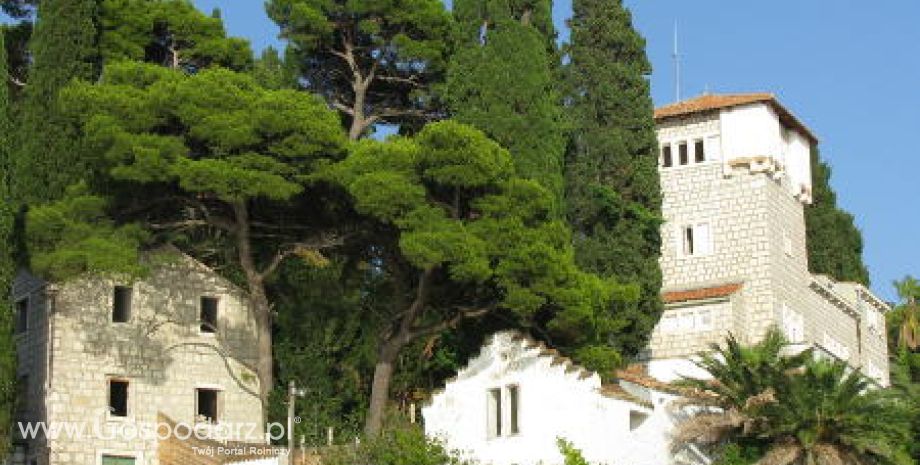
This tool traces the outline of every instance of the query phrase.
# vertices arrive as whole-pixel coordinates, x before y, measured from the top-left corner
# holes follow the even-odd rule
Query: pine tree
[[[658,175],[653,110],[647,78],[652,69],[645,52],[645,41],[633,27],[631,14],[620,0],[574,0],[574,14],[571,22],[572,42],[566,51],[570,61],[565,71],[572,128],[571,141],[566,158],[566,197],[567,217],[575,233],[577,258],[580,266],[589,271],[624,282],[638,282],[642,288],[639,303],[620,310],[630,325],[615,339],[619,347],[626,354],[634,354],[642,347],[660,315],[662,307],[659,295],[662,281],[659,260],[661,241],[659,231],[662,202]]]
[[[831,167],[821,159],[818,149],[814,148],[811,155],[811,161],[813,185],[813,202],[805,211],[809,265],[810,270],[815,273],[828,275],[839,281],[851,281],[869,285],[869,272],[862,259],[863,245],[862,236],[852,215],[838,207],[836,194],[830,185]]]
[[[11,438],[12,415],[15,402],[15,364],[16,358],[14,344],[12,338],[12,312],[7,309],[13,308],[9,298],[14,267],[11,251],[7,245],[11,243],[14,220],[14,211],[10,202],[9,177],[10,144],[8,139],[12,133],[9,103],[8,73],[7,56],[3,32],[0,28],[0,82],[5,84],[0,84],[0,310],[0,364],[0,462],[6,456]]]
[[[344,115],[351,139],[358,139],[367,135],[377,123],[418,126],[438,115],[440,108],[432,94],[432,84],[442,81],[452,34],[450,16],[440,0],[269,0],[266,4],[268,15],[281,26],[282,37],[290,41],[290,58],[296,58],[304,85],[309,91],[319,94]]]
[[[68,186],[81,179],[84,173],[85,162],[75,148],[75,128],[62,113],[58,100],[59,91],[73,79],[94,80],[98,74],[100,61],[96,24],[98,20],[96,0],[46,0],[41,3],[31,45],[32,63],[23,104],[21,122],[17,135],[16,151],[12,165],[13,194],[17,201],[28,203],[39,203],[59,198]]]
[[[460,30],[460,44],[448,71],[447,98],[450,111],[457,120],[479,128],[511,152],[519,175],[538,181],[556,197],[556,212],[562,213],[563,174],[562,165],[565,143],[559,94],[555,86],[556,54],[548,50],[547,41],[553,35],[546,11],[550,11],[550,2],[545,0],[509,2],[473,0],[458,0],[453,3]]]

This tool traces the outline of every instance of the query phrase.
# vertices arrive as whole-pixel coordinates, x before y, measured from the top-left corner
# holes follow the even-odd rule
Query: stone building
[[[650,374],[667,381],[681,374],[697,374],[688,358],[731,333],[745,343],[755,343],[772,325],[781,329],[792,342],[817,348],[820,353],[846,361],[883,385],[888,385],[888,362],[884,314],[890,307],[861,284],[841,283],[809,272],[803,207],[811,202],[810,148],[818,142],[812,132],[770,94],[740,94],[736,95],[706,95],[656,109],[655,116],[660,147],[660,172],[663,195],[662,257],[664,313],[653,334],[646,355]]]
[[[86,277],[59,283],[47,283],[23,272],[15,279],[13,294],[15,304],[20,400],[16,418],[20,425],[38,427],[39,434],[28,434],[17,428],[18,441],[14,455],[23,464],[34,465],[153,465],[158,463],[158,418],[165,415],[185,427],[197,428],[202,437],[262,442],[262,413],[257,376],[252,368],[257,359],[255,323],[244,292],[208,268],[171,248],[146,255],[150,274],[135,281]],[[180,436],[191,431],[176,431]]]
[[[890,307],[859,283],[840,283],[808,271],[804,209],[811,201],[810,149],[818,139],[770,94],[706,95],[658,109],[655,113],[660,147],[660,172],[663,195],[662,258],[664,312],[638,365],[616,374],[616,384],[602,384],[598,374],[587,372],[546,347],[513,333],[498,333],[423,409],[427,434],[443,439],[447,446],[484,465],[530,465],[563,463],[555,438],[569,439],[591,463],[649,465],[708,464],[712,461],[694,447],[670,451],[670,435],[682,409],[671,402],[681,394],[668,383],[682,376],[707,377],[692,361],[695,355],[732,334],[747,345],[759,341],[772,326],[781,329],[798,350],[813,346],[819,356],[839,358],[884,386],[889,383],[885,317]]]

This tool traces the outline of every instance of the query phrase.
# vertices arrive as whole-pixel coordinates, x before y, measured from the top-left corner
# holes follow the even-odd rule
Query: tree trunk
[[[273,387],[272,315],[265,288],[264,279],[255,262],[252,249],[249,212],[247,203],[243,200],[232,204],[236,221],[236,238],[240,264],[246,276],[250,302],[257,328],[258,338],[257,342],[258,354],[256,368],[260,386],[259,391],[262,407],[263,425],[267,424],[267,412],[269,397]]]
[[[369,438],[377,437],[381,431],[387,403],[389,398],[389,391],[395,363],[403,344],[395,340],[391,340],[383,343],[378,351],[378,358],[375,367],[370,403],[365,425],[365,435]]]
[[[365,109],[367,86],[366,82],[356,82],[352,86],[355,94],[355,98],[352,110],[352,123],[349,132],[349,137],[352,141],[360,139],[366,130],[367,120]]]
[[[258,335],[257,345],[258,349],[258,358],[256,368],[260,387],[259,391],[263,414],[263,423],[267,423],[267,411],[270,394],[273,388],[273,350],[271,309],[265,293],[264,284],[259,284],[250,283],[250,301],[254,314]]]

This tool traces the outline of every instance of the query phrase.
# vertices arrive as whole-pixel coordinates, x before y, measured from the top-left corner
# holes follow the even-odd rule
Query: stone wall
[[[255,324],[243,292],[199,263],[181,254],[155,255],[150,276],[136,282],[97,278],[78,279],[58,286],[52,296],[56,303],[50,322],[53,332],[49,373],[42,402],[46,407],[45,420],[51,423],[83,425],[88,431],[78,439],[64,435],[52,441],[41,454],[39,463],[96,465],[102,454],[135,456],[138,464],[157,464],[156,437],[135,438],[133,432],[138,430],[155,431],[158,414],[162,413],[185,424],[196,425],[196,388],[219,389],[219,420],[222,425],[254,425],[256,433],[262,428],[261,405],[258,396],[258,381],[253,368],[257,357]],[[128,417],[115,417],[108,413],[108,384],[113,379],[129,381]],[[132,313],[129,323],[112,323],[113,288],[117,285],[132,286]],[[218,297],[219,328],[216,334],[201,333],[199,318],[201,296]],[[245,427],[232,433],[233,438],[249,432]],[[260,436],[239,439],[261,440]]]
[[[771,327],[784,328],[784,308],[799,313],[804,321],[803,342],[834,352],[855,367],[870,366],[883,384],[887,383],[887,349],[878,331],[871,331],[866,321],[868,306],[883,312],[885,306],[872,298],[863,299],[875,303],[862,305],[855,291],[842,298],[826,291],[808,270],[803,200],[793,195],[800,190],[780,165],[741,160],[728,149],[710,147],[723,139],[719,113],[711,113],[663,122],[657,130],[661,144],[705,139],[707,154],[717,154],[703,162],[660,169],[663,201],[662,252],[663,292],[690,290],[743,282],[741,290],[727,299],[719,313],[720,321],[709,330],[678,333],[663,331],[661,325],[674,315],[686,313],[688,308],[711,306],[712,302],[688,302],[668,306],[650,341],[648,355],[653,360],[686,358],[706,348],[707,344],[731,332],[744,343],[750,344],[760,340]],[[708,224],[711,237],[711,251],[703,255],[685,256],[682,250],[683,228],[701,223]],[[781,154],[747,154],[767,159]]]

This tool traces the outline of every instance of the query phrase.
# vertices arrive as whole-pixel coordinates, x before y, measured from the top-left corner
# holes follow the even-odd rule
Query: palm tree
[[[795,464],[816,465],[908,465],[913,463],[906,448],[910,441],[909,415],[905,403],[894,397],[892,392],[873,388],[867,378],[841,361],[813,360],[807,363],[804,372],[787,376],[777,388],[777,401],[766,406],[763,413],[768,420],[757,434],[767,445],[766,453],[756,464],[761,465],[791,465]]]
[[[890,314],[889,319],[892,329],[897,331],[896,338],[899,347],[915,350],[920,349],[920,307],[917,300],[920,295],[920,281],[911,276],[906,276],[905,278],[894,283],[902,304]]]
[[[679,384],[690,389],[681,411],[686,417],[677,427],[673,436],[675,449],[690,444],[706,447],[718,456],[727,445],[738,445],[758,451],[756,465],[903,465],[911,463],[904,445],[909,443],[908,417],[901,404],[887,391],[869,389],[869,381],[842,362],[816,361],[811,350],[790,356],[782,354],[786,343],[781,334],[772,330],[763,341],[751,347],[743,347],[731,336],[722,347],[714,346],[711,354],[701,355],[698,365],[710,373],[712,380],[686,379]]]
[[[765,406],[775,401],[777,384],[790,373],[801,369],[813,355],[811,350],[784,356],[783,351],[789,345],[780,331],[773,329],[758,343],[752,346],[743,346],[733,335],[729,335],[724,345],[712,344],[709,352],[700,354],[696,364],[711,375],[712,379],[684,379],[676,384],[686,389],[687,399],[675,405],[680,408],[692,405],[691,412],[674,433],[673,442],[675,449],[689,443],[705,445],[717,445],[747,437],[760,428],[766,419],[762,412]]]

